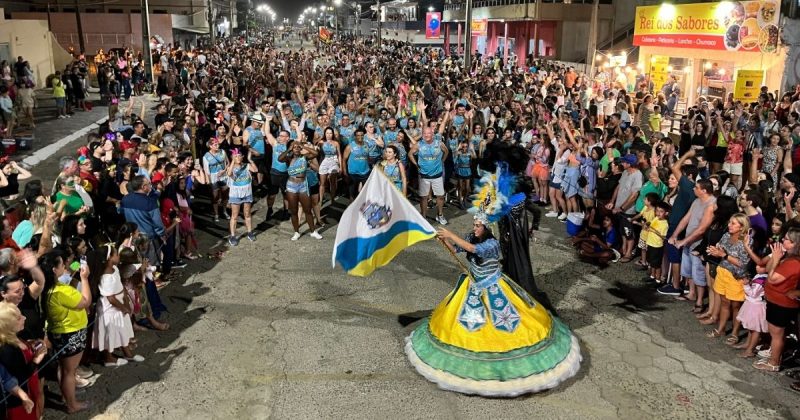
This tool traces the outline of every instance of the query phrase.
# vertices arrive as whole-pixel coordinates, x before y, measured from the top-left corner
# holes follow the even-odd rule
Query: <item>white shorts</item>
[[[433,190],[433,195],[439,197],[445,194],[443,177],[441,176],[437,178],[419,178],[419,196],[428,196],[432,188]]]
[[[743,163],[730,163],[724,162],[726,163],[723,163],[722,169],[727,172],[731,175],[736,175],[741,176],[743,172]]]
[[[324,158],[320,165],[319,170],[319,175],[328,175],[334,173],[340,173],[340,167],[339,162],[337,156],[329,156]]]

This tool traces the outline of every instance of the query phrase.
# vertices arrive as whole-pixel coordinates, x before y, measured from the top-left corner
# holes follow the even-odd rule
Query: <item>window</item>
[[[168,14],[168,11],[166,10],[160,9],[156,9],[158,10],[154,10],[150,13],[155,14]]]
[[[113,13],[120,14],[124,13],[123,9],[108,9],[108,13]]]

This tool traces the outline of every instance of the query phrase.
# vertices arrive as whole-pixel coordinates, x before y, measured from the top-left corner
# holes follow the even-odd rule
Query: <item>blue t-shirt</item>
[[[272,166],[271,170],[275,172],[282,173],[286,173],[287,169],[287,164],[278,160],[279,156],[287,150],[287,144],[278,142],[273,148],[272,159]]]
[[[347,160],[347,168],[349,174],[361,175],[365,175],[369,173],[369,166],[368,157],[369,155],[367,145],[359,145],[354,142],[349,145],[350,149],[350,153]]]
[[[419,142],[418,156],[419,172],[424,177],[436,178],[443,173],[442,156],[443,152],[441,149],[439,140],[434,138],[434,141],[430,144],[423,140]]]
[[[249,133],[248,142],[248,146],[263,156],[265,153],[265,143],[264,136],[261,130],[254,129],[253,127],[248,127],[244,130]]]

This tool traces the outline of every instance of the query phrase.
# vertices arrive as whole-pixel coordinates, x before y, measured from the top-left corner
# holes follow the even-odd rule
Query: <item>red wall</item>
[[[514,51],[518,58],[518,62],[534,51],[528,51],[529,40],[534,39],[535,33],[539,40],[543,41],[545,49],[549,48],[552,54],[555,54],[555,34],[556,22],[511,21],[507,22],[508,26],[508,38],[515,38],[515,46]],[[487,24],[487,36],[486,55],[494,55],[499,44],[498,37],[505,37],[505,22],[492,21]],[[473,41],[472,50],[474,51],[477,47],[477,39],[473,36]],[[537,56],[542,56],[547,52],[541,49],[537,52]],[[538,24],[538,32],[533,28]],[[512,51],[509,49],[509,57]]]
[[[93,13],[81,13],[81,19],[82,29],[85,35],[85,47],[87,53],[92,54],[100,48],[107,50],[111,48],[133,46],[137,49],[141,49],[142,42],[141,14]],[[55,34],[60,44],[66,49],[72,47],[77,51],[79,47],[77,35],[77,22],[75,13],[50,13],[50,20],[51,31]],[[169,14],[150,14],[150,35],[160,35],[166,43],[173,43],[171,18]],[[48,14],[33,12],[14,12],[11,19],[23,19],[46,20]]]

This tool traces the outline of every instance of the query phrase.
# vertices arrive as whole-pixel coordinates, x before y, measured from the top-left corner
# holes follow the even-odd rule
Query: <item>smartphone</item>
[[[87,258],[85,255],[80,258],[80,263],[81,267],[85,267],[87,264]]]
[[[44,342],[40,341],[37,341],[33,346],[33,351],[34,353],[38,353],[44,346]]]

